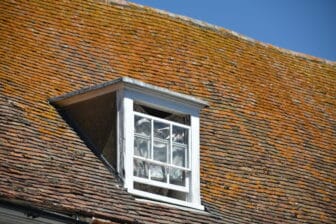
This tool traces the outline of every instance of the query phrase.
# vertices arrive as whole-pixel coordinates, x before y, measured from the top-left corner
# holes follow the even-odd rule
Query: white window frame
[[[123,164],[118,161],[118,169],[119,173],[125,173],[122,176],[124,180],[124,186],[129,193],[136,195],[170,203],[180,205],[197,209],[204,210],[204,208],[201,204],[200,195],[200,171],[199,146],[199,112],[200,108],[195,106],[186,104],[182,101],[180,102],[175,99],[165,98],[164,96],[141,91],[134,89],[126,88],[119,90],[118,97],[119,106],[118,111],[118,136],[119,142],[118,151],[119,161],[123,160]],[[169,184],[160,183],[139,177],[133,176],[134,142],[134,115],[138,113],[133,110],[134,102],[139,103],[158,109],[175,113],[190,115],[190,123],[189,130],[188,168],[184,168],[190,173],[190,179],[186,180],[186,187]],[[134,188],[134,182],[137,182],[159,187],[176,190],[187,193],[187,200],[185,201],[165,196],[155,194],[140,190]],[[156,120],[161,120],[167,123],[173,123],[179,126],[183,126],[182,124],[176,123],[155,117]],[[161,162],[151,160],[150,163],[159,163]],[[176,167],[180,169],[182,167]]]
[[[148,162],[150,164],[160,165],[166,167],[179,169],[189,173],[190,174],[184,178],[186,178],[185,182],[186,182],[184,187],[179,185],[169,184],[169,175],[167,175],[167,183],[163,183],[158,181],[151,180],[149,171],[149,178],[144,178],[133,176],[134,181],[140,183],[163,188],[170,189],[183,192],[188,193],[190,192],[189,185],[190,183],[189,176],[192,171],[189,164],[191,164],[190,158],[191,152],[191,148],[190,144],[191,140],[191,131],[190,133],[191,128],[189,125],[185,125],[175,122],[160,118],[142,113],[133,111],[133,117],[138,116],[144,117],[150,119],[152,123],[151,127],[154,128],[153,123],[154,121],[158,121],[162,123],[169,124],[170,130],[170,135],[169,146],[170,150],[168,150],[170,157],[166,163],[138,156],[133,154],[133,159],[136,159]],[[188,167],[183,167],[174,165],[168,163],[168,161],[172,162],[172,153],[171,151],[173,143],[171,138],[172,134],[172,127],[174,126],[181,127],[188,130],[188,140],[187,155],[185,163]],[[153,130],[151,130],[151,137],[150,135],[151,143],[151,155],[153,155],[153,147],[155,138],[153,134]],[[136,135],[133,128],[133,135],[136,136]]]

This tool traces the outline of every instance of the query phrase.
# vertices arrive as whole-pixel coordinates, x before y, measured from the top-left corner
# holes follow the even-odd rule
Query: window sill
[[[173,207],[191,211],[189,210],[195,211],[195,210],[204,212],[204,207],[203,205],[191,203],[167,197],[154,194],[139,190],[133,189],[132,190],[128,190],[129,193],[140,197],[147,198],[149,199],[137,199],[137,200],[149,202],[163,205]]]

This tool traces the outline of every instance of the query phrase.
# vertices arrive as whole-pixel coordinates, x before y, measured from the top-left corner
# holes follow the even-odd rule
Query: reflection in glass
[[[170,184],[180,185],[181,186],[185,186],[185,171],[178,169],[174,168],[170,168]]]
[[[180,186],[186,186],[186,176],[189,175],[188,171],[183,170],[182,167],[189,167],[188,160],[190,155],[188,155],[189,135],[189,129],[177,125],[172,123],[166,123],[153,118],[148,118],[138,115],[134,115],[134,155],[143,158],[143,160],[134,158],[134,168],[133,172],[134,176],[140,177],[152,180]],[[159,162],[164,163],[163,165],[159,165]],[[172,168],[173,165],[176,168]]]
[[[186,147],[181,146],[173,145],[173,151],[172,160],[172,164],[178,166],[182,167],[186,167]]]
[[[162,182],[166,182],[166,170],[164,166],[155,165],[151,165],[150,168],[151,175],[151,179],[154,180]]]
[[[151,121],[150,119],[135,115],[134,124],[135,133],[150,137],[151,131]]]
[[[167,142],[154,141],[153,154],[153,159],[162,162],[167,162],[167,156],[168,148],[169,146]]]
[[[134,155],[139,156],[146,158],[149,158],[150,156],[150,140],[135,136],[134,139]]]
[[[154,121],[154,137],[157,138],[168,140],[169,139],[170,131],[169,124],[161,123],[163,122]]]
[[[146,161],[137,160],[139,159],[134,159],[134,166],[133,175],[139,177],[148,178],[148,163],[144,162]]]
[[[188,129],[176,126],[173,126],[172,136],[172,140],[175,142],[184,144],[188,144]]]

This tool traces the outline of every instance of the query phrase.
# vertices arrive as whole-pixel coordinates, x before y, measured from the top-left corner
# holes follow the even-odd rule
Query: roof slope
[[[15,1],[5,0],[0,3],[0,193],[2,199],[19,200],[41,207],[63,212],[84,214],[119,221],[135,221],[153,223],[216,223],[272,223],[336,222],[336,208],[335,204],[336,184],[336,64],[317,59],[289,53],[270,46],[247,40],[224,30],[205,26],[134,5],[125,6],[99,3],[94,1]],[[48,99],[90,86],[106,82],[122,76],[127,76],[182,93],[202,98],[211,104],[201,113],[201,190],[202,200],[209,210],[210,214],[186,211],[137,201],[123,190],[113,174],[94,155],[48,102]]]

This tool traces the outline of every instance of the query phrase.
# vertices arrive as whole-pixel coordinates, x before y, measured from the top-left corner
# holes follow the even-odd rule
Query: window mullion
[[[169,141],[169,149],[168,151],[170,152],[167,152],[168,154],[167,158],[169,158],[168,164],[171,165],[172,165],[172,123],[170,123],[170,124],[169,128],[170,126]],[[170,176],[171,168],[169,165],[167,175],[167,182],[169,185],[170,181]]]
[[[188,168],[191,168],[191,153],[192,149],[191,151],[192,148],[191,143],[192,145],[191,141],[192,137],[191,129],[189,129],[188,132],[188,138],[187,142],[188,140],[187,149],[187,154],[185,159],[186,161],[186,166],[184,167]]]
[[[154,122],[152,118],[151,120],[151,129],[150,144],[150,156],[149,156],[151,160],[155,159],[153,157],[154,139]],[[151,168],[152,164],[150,162],[149,164],[149,180],[151,180]]]
[[[133,157],[136,159],[144,161],[148,161],[146,162],[157,165],[165,166],[177,169],[183,170],[187,172],[191,172],[192,170],[188,168],[178,166],[171,164],[170,165],[166,163],[154,160],[149,159],[139,156],[134,155]]]

